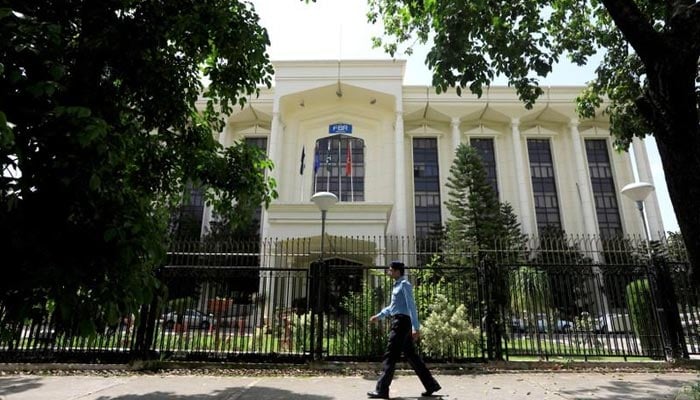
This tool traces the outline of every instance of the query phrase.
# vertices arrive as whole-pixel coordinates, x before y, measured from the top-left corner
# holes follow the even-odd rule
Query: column
[[[596,236],[599,232],[597,228],[597,216],[593,199],[593,194],[584,154],[585,145],[581,138],[578,128],[580,122],[576,119],[572,119],[569,123],[572,146],[577,175],[577,180],[576,184],[581,204],[581,216],[583,219],[583,233],[587,236]],[[599,243],[597,239],[594,240],[585,240],[583,244],[584,248],[591,256],[595,263],[600,262]],[[600,307],[607,312],[608,308],[608,304],[606,295],[603,291],[601,294],[601,302]],[[597,275],[600,282],[604,282],[601,276]],[[599,269],[595,269],[596,274],[599,274]]]
[[[651,240],[659,240],[661,236],[665,234],[664,228],[662,223],[660,210],[656,194],[652,193],[644,202],[644,210],[646,214]],[[640,181],[650,183],[655,185],[652,174],[645,143],[644,141],[634,136],[632,143],[637,173]]]
[[[461,142],[461,133],[459,127],[460,119],[455,117],[451,119],[451,123],[452,143],[453,152],[452,156],[454,157],[456,153],[458,147]]]
[[[271,129],[269,145],[269,158],[275,163],[275,167],[272,171],[272,177],[279,181],[280,176],[281,158],[280,151],[282,143],[282,130],[280,120],[280,116],[278,111],[273,111],[273,115],[271,123]]]
[[[280,178],[280,174],[281,160],[279,160],[279,150],[281,139],[281,132],[279,111],[278,110],[279,102],[276,100],[273,105],[273,117],[271,123],[270,135],[268,143],[268,158],[273,161],[275,166],[273,170],[269,173],[270,177],[274,178],[278,185],[277,189],[279,194],[281,191],[279,186]],[[263,209],[261,219],[262,233],[261,235],[263,239],[269,237],[270,233],[268,210]]]
[[[581,203],[581,212],[583,220],[583,230],[586,235],[596,235],[598,232],[596,224],[596,217],[593,200],[593,196],[589,176],[586,169],[586,164],[584,156],[584,146],[578,129],[579,121],[573,118],[569,123],[572,146],[577,175],[577,180],[576,184]]]
[[[529,193],[525,172],[530,167],[524,164],[523,155],[523,151],[519,128],[519,119],[515,118],[511,120],[513,157],[518,189],[517,193],[519,208],[519,212],[521,220],[521,226],[524,233],[529,235],[534,233],[532,222],[532,211],[530,205],[528,193]]]
[[[397,106],[395,128],[395,190],[394,219],[395,233],[398,235],[407,235],[406,212],[406,179],[405,154],[403,116],[402,110]]]

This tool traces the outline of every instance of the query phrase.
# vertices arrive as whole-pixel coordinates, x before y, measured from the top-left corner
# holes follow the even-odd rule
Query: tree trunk
[[[666,179],[669,194],[691,264],[693,281],[700,284],[700,198],[700,130],[698,126],[698,108],[695,92],[695,80],[697,72],[697,57],[679,51],[651,65],[647,63],[649,86],[645,94],[645,106],[640,107],[641,112],[653,128]]]

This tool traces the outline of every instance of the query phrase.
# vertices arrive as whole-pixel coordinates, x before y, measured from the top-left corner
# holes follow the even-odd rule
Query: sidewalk
[[[176,375],[165,372],[160,374],[69,375],[57,376],[21,374],[0,376],[0,400],[46,399],[55,400],[269,400],[357,400],[366,398],[366,392],[374,388],[376,376],[340,376],[324,375],[304,377],[294,376],[294,371],[290,371],[290,376],[229,376],[223,371],[214,375]],[[642,373],[588,372],[514,372],[435,375],[444,389],[439,392],[447,400],[564,399],[590,400],[645,399],[693,399],[679,394],[681,387],[700,381],[700,375],[692,372],[646,372]],[[421,399],[422,386],[415,376],[408,372],[402,372],[396,376],[391,389],[391,398],[399,400]]]

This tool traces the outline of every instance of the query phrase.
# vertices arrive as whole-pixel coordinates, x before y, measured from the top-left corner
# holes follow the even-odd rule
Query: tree
[[[448,198],[444,203],[451,214],[447,222],[444,249],[447,266],[470,267],[481,266],[485,276],[486,284],[481,297],[484,301],[489,358],[502,359],[501,337],[503,332],[501,324],[503,317],[501,313],[506,301],[506,291],[502,263],[516,263],[523,256],[526,238],[522,233],[511,205],[499,203],[492,185],[487,178],[487,174],[480,157],[475,149],[465,144],[459,144],[446,185],[449,189]],[[459,272],[449,278],[452,283],[462,280],[462,291],[466,304],[473,303],[477,288],[473,287],[473,277],[468,275],[470,271]],[[494,262],[498,259],[502,264],[498,265]]]
[[[502,232],[497,240],[496,249],[496,256],[500,263],[512,264],[523,260],[527,255],[527,237],[522,231],[518,218],[509,202],[504,202],[500,204],[500,225]]]
[[[465,144],[461,144],[457,147],[455,158],[450,169],[450,174],[447,180],[448,198],[445,203],[450,215],[446,223],[446,238],[447,262],[456,265],[467,265],[471,262],[464,258],[464,254],[493,249],[495,242],[502,230],[500,210],[500,206],[490,183],[487,179],[487,175],[480,158],[475,149]]]
[[[524,255],[526,236],[522,234],[517,218],[509,203],[499,203],[494,190],[488,179],[480,157],[475,149],[465,144],[459,144],[446,186],[450,189],[445,204],[450,213],[445,231],[445,246],[448,261],[453,257],[451,264],[466,265],[470,262],[465,259],[459,260],[459,254],[478,251],[497,252],[497,257],[503,261],[508,260],[513,262]]]
[[[605,52],[595,80],[591,81],[578,99],[578,113],[583,118],[592,117],[603,103],[605,113],[610,115],[610,129],[618,148],[626,150],[634,137],[655,136],[666,177],[669,192],[691,263],[695,268],[695,281],[700,283],[700,215],[695,206],[700,195],[700,175],[686,172],[700,170],[700,129],[698,125],[698,104],[700,100],[698,60],[700,53],[700,2],[675,0],[666,2],[639,1],[533,0],[504,1],[369,0],[370,10],[368,17],[371,22],[382,20],[387,38],[375,38],[375,45],[382,46],[392,55],[405,43],[434,41],[426,59],[427,65],[433,69],[433,83],[439,92],[455,86],[459,95],[463,87],[480,96],[496,76],[504,75],[527,106],[531,107],[543,90],[538,85],[538,78],[547,76],[555,63],[565,56],[579,65],[584,65],[601,47]]]
[[[232,220],[276,196],[273,183],[263,173],[273,165],[241,143],[223,149],[212,135],[223,130],[225,115],[258,91],[258,84],[270,86],[272,69],[265,50],[270,41],[251,5],[234,0],[181,0],[162,2],[132,0],[86,1],[81,0],[3,1],[0,5],[0,162],[0,227],[4,278],[0,284],[0,333],[28,319],[53,319],[58,330],[90,335],[149,301],[158,283],[151,271],[164,260],[170,211],[180,202],[187,182],[201,186],[216,213]],[[205,89],[202,76],[211,82]]]

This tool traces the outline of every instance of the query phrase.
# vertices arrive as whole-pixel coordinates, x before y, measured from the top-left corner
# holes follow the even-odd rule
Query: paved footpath
[[[367,391],[373,389],[376,376],[318,376],[300,377],[266,376],[185,375],[164,374],[116,374],[112,376],[70,375],[59,376],[15,374],[0,376],[0,400],[46,399],[57,400],[241,400],[332,400],[365,400]],[[700,375],[692,372],[597,373],[593,372],[507,372],[503,373],[478,373],[459,375],[436,375],[443,388],[444,399],[456,400],[554,399],[558,400],[677,399],[692,399],[679,393],[682,388],[700,381]],[[416,376],[407,373],[396,376],[390,394],[392,399],[403,400],[428,399],[419,395],[423,390]]]

